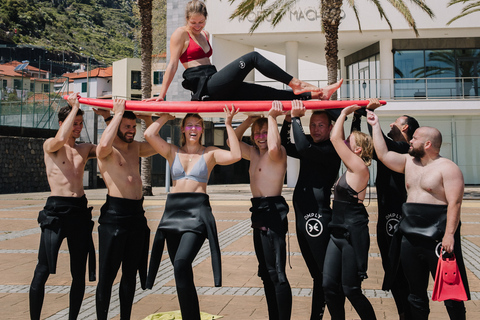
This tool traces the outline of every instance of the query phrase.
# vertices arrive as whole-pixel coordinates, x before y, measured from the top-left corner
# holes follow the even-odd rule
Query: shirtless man
[[[156,153],[152,147],[146,142],[138,142],[134,140],[136,129],[136,116],[131,112],[125,110],[125,100],[115,99],[113,108],[114,116],[102,135],[100,142],[97,148],[97,155],[99,168],[108,189],[107,202],[102,206],[99,221],[99,280],[96,293],[96,301],[97,319],[102,320],[107,319],[111,295],[111,289],[119,268],[122,264],[122,276],[120,284],[120,319],[130,319],[135,290],[137,269],[139,270],[142,288],[145,287],[149,240],[150,231],[148,227],[143,208],[142,185],[139,170],[139,157],[147,157]],[[148,127],[152,122],[151,117],[143,117]]]
[[[40,319],[44,298],[45,284],[50,274],[55,274],[58,252],[64,238],[67,238],[70,257],[70,267],[72,278],[70,297],[69,319],[76,319],[79,313],[85,290],[85,279],[87,256],[90,252],[89,281],[95,281],[95,250],[93,246],[92,235],[93,222],[91,212],[92,208],[87,208],[87,201],[83,187],[83,180],[84,168],[88,159],[95,157],[96,146],[90,143],[76,144],[75,140],[80,137],[80,133],[83,128],[83,115],[78,98],[78,93],[72,93],[68,99],[69,106],[60,109],[58,113],[59,129],[55,137],[47,139],[43,146],[45,163],[48,181],[51,191],[44,208],[39,214],[38,219],[41,229],[41,235],[38,259],[29,293],[30,315],[31,319]],[[110,111],[95,111],[106,119],[109,115]]]
[[[285,199],[281,195],[287,164],[287,156],[285,148],[282,146],[276,120],[277,116],[284,114],[281,102],[274,101],[267,118],[259,118],[254,121],[254,117],[250,116],[235,130],[237,136],[240,140],[247,128],[252,124],[251,135],[254,147],[241,142],[242,157],[250,162],[249,172],[252,195],[251,219],[254,230],[254,246],[259,265],[258,274],[263,282],[268,307],[269,319],[290,319],[291,315],[292,299],[291,288],[285,274],[286,256],[286,246],[285,237],[288,230],[287,214],[289,209]]]
[[[461,248],[460,237],[460,213],[464,190],[464,182],[462,173],[455,163],[439,155],[442,142],[442,135],[437,129],[430,127],[421,127],[416,130],[411,140],[408,154],[401,154],[388,150],[383,137],[377,115],[368,110],[367,121],[371,125],[376,154],[380,161],[392,170],[405,174],[405,183],[408,196],[403,208],[404,219],[398,224],[398,232],[402,234],[400,258],[404,272],[409,284],[409,301],[413,319],[428,319],[429,311],[429,303],[427,294],[428,278],[428,272],[435,276],[438,257],[441,250],[450,253],[454,252],[467,295],[470,299],[469,290]],[[466,313],[463,301],[446,300],[445,305],[450,319],[465,319]]]

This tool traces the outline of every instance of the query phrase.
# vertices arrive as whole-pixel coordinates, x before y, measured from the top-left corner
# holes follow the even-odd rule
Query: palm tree
[[[480,10],[480,1],[476,0],[475,1],[469,0],[450,0],[450,1],[447,6],[449,7],[456,4],[461,3],[466,4],[464,3],[468,3],[462,10],[461,14],[460,14],[453,18],[448,22],[447,21],[447,25],[449,25],[453,22],[465,16],[475,12],[479,12]]]
[[[338,41],[338,32],[341,18],[341,8],[343,4],[343,0],[320,0],[321,15],[322,23],[322,30],[325,34],[326,39],[325,48],[326,61],[328,76],[328,83],[331,84],[337,81]],[[250,30],[252,32],[272,14],[273,18],[271,22],[272,26],[276,26],[295,3],[298,0],[277,0],[266,6],[267,0],[240,0],[241,2],[230,17],[231,20],[237,17],[245,19],[252,12],[256,9],[262,10],[257,16]],[[416,36],[419,35],[415,21],[410,10],[403,0],[387,0],[391,5],[401,13],[409,25],[413,30]],[[380,15],[381,20],[384,18],[392,31],[392,26],[379,0],[368,0],[375,5]],[[425,4],[425,0],[410,0],[425,12],[433,19],[434,15],[430,8]],[[358,0],[347,0],[347,3],[353,8],[358,24],[360,32],[361,26],[357,8]],[[233,3],[238,0],[228,0]]]
[[[152,0],[138,0],[137,2],[140,13],[141,33],[141,62],[142,60],[141,75],[142,99],[146,99],[151,97],[152,83],[151,79],[152,51]],[[141,176],[143,188],[142,190],[144,196],[153,196],[151,177],[152,157],[148,157],[146,158],[141,158]],[[146,123],[142,120],[142,135],[146,128]]]

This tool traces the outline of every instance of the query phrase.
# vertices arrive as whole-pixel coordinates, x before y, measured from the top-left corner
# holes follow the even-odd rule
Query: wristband
[[[104,121],[107,122],[113,119],[113,116],[112,115],[106,118],[104,118]]]

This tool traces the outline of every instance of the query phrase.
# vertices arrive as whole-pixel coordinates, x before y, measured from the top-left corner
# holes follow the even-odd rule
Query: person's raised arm
[[[216,164],[223,165],[228,165],[234,163],[238,161],[242,158],[242,153],[240,147],[240,143],[238,139],[232,126],[232,122],[234,115],[238,113],[239,110],[235,110],[233,105],[231,112],[227,105],[224,109],[226,115],[225,124],[230,147],[229,151],[217,148],[214,153],[214,157]]]
[[[454,235],[457,229],[460,219],[461,208],[464,192],[464,182],[463,175],[459,168],[455,164],[448,162],[450,164],[441,170],[443,180],[444,190],[447,202],[447,219],[445,233],[442,242],[442,247],[446,252],[451,253],[454,248]]]
[[[374,144],[375,152],[379,160],[390,169],[400,173],[404,173],[406,163],[407,155],[394,152],[388,150],[378,119],[378,116],[373,112],[367,109],[367,121],[372,128],[372,133],[371,131],[372,139]]]
[[[188,33],[184,29],[180,27],[175,30],[170,39],[170,59],[164,74],[163,81],[160,91],[159,96],[148,99],[145,101],[162,101],[164,100],[169,87],[177,71],[180,57],[182,53],[186,39],[188,39]]]
[[[157,153],[155,149],[147,142],[140,142],[140,148],[139,153],[140,157],[148,157]],[[144,121],[147,129],[153,122],[152,117],[151,115],[150,115],[137,115],[137,118]]]
[[[366,169],[368,170],[364,163],[362,159],[358,156],[349,148],[345,142],[344,128],[344,124],[347,116],[352,113],[361,107],[357,105],[353,105],[343,109],[338,117],[332,130],[330,139],[337,153],[346,166],[354,173],[360,172]]]
[[[278,101],[272,101],[272,107],[268,114],[268,131],[267,138],[268,154],[270,158],[274,161],[283,161],[286,156],[286,151],[282,146],[276,118],[280,115],[284,114],[282,102]]]
[[[79,93],[72,93],[67,100],[68,104],[73,108],[68,115],[62,123],[54,138],[46,140],[43,147],[45,152],[52,153],[58,151],[70,138],[72,134],[74,124],[76,116],[80,106],[78,99]]]
[[[144,137],[154,150],[160,154],[161,156],[170,161],[170,157],[172,153],[172,145],[164,140],[159,134],[159,130],[164,126],[167,121],[175,119],[173,115],[166,113],[162,113],[158,119],[154,122],[146,129],[144,133]]]
[[[251,115],[249,115],[234,131],[236,136],[238,139],[240,143],[241,153],[242,153],[242,157],[247,160],[250,160],[250,153],[252,148],[253,147],[243,142],[242,143],[242,138],[245,132],[251,125],[259,116]],[[228,138],[227,143],[230,147],[230,143]]]
[[[107,127],[104,131],[102,135],[99,143],[96,150],[98,160],[108,157],[112,153],[113,149],[113,142],[117,134],[118,129],[122,120],[123,115],[125,110],[125,100],[121,99],[113,99],[113,107],[114,115],[112,119]]]

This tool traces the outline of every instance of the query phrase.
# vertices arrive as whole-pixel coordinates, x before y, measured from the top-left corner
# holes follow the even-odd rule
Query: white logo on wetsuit
[[[397,223],[398,225],[399,220],[395,218],[390,218],[392,219],[388,219],[386,223],[386,231],[389,236],[392,237],[394,232],[396,229]]]
[[[306,225],[306,228],[307,234],[312,237],[317,237],[322,234],[323,230],[323,226],[319,219],[313,218],[312,218],[308,220],[307,219],[305,227]]]
[[[240,69],[244,69],[245,67],[245,62],[244,61],[240,61],[239,64]]]

